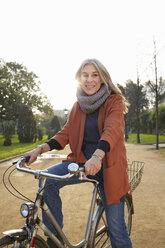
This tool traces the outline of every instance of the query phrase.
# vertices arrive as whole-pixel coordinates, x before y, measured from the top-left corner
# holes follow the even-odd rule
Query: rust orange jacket
[[[98,122],[99,131],[100,135],[100,140],[107,141],[110,145],[110,151],[106,153],[106,155],[103,160],[103,166],[104,188],[105,193],[107,201],[107,204],[120,203],[120,198],[128,192],[130,188],[129,186],[127,173],[126,170],[127,167],[126,150],[124,142],[124,128],[123,105],[122,100],[120,96],[114,94],[109,96],[99,109]],[[62,148],[63,149],[69,143],[72,152],[67,156],[67,160],[81,163],[85,163],[86,159],[81,149],[83,141],[86,115],[81,109],[77,101],[73,106],[66,124],[62,130],[56,134],[53,138],[58,141]]]

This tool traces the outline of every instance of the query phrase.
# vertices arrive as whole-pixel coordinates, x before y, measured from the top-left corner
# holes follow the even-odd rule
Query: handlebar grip
[[[25,161],[23,162],[28,162],[30,158],[30,156],[25,156],[27,157],[23,157],[21,158]],[[20,160],[17,160],[11,163],[14,165],[18,163],[17,162]]]
[[[25,156],[27,157],[23,157],[25,158],[25,162],[28,162],[30,158],[30,156]]]

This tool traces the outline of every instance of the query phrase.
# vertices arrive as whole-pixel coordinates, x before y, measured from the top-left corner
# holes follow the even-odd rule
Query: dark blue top
[[[90,114],[87,114],[85,125],[84,136],[82,148],[82,150],[86,158],[89,159],[98,147],[98,144],[100,137],[98,126],[98,110]]]
[[[89,159],[95,151],[98,148],[104,151],[105,153],[109,151],[110,149],[110,144],[107,142],[103,140],[99,141],[100,137],[98,126],[98,117],[99,109],[94,112],[90,114],[87,114],[86,119],[84,133],[84,137],[82,146],[82,150],[86,158]],[[50,150],[55,149],[61,149],[61,146],[56,140],[52,139],[51,139],[47,142],[46,143],[50,146]]]

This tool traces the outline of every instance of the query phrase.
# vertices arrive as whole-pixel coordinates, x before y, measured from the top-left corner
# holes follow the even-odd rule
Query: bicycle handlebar
[[[12,163],[15,164],[16,164],[16,169],[23,172],[31,174],[33,174],[37,180],[38,179],[41,177],[50,178],[50,179],[59,180],[66,180],[72,177],[76,174],[79,173],[79,178],[82,179],[86,179],[92,181],[94,181],[87,178],[86,177],[84,172],[85,172],[84,168],[83,167],[79,168],[78,164],[74,163],[69,164],[68,169],[69,173],[61,176],[48,173],[48,171],[47,170],[43,171],[39,170],[32,170],[28,168],[27,167],[25,164],[27,162],[27,158],[25,157],[21,158],[17,161]]]

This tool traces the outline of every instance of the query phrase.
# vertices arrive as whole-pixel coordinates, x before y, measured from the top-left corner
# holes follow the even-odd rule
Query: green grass
[[[140,138],[141,144],[155,144],[156,142],[156,135],[146,134],[140,134]],[[127,143],[132,143],[137,144],[137,134],[133,133],[134,134],[130,134],[128,135],[128,139]],[[161,143],[165,143],[165,135],[160,135],[159,138],[159,142]]]
[[[45,135],[42,141],[38,141],[34,143],[19,143],[19,141],[17,137],[17,135],[14,135],[12,139],[12,145],[10,146],[3,146],[3,144],[4,140],[2,135],[0,135],[0,160],[2,159],[26,152],[33,149],[34,148],[38,145],[43,143],[47,141],[47,137]],[[142,144],[155,144],[156,142],[156,135],[142,134],[140,134],[141,145]],[[128,142],[126,143],[132,143],[137,144],[136,138],[136,134],[129,134]],[[165,143],[165,135],[160,135],[159,138],[159,142],[161,143]],[[159,152],[164,156],[165,156],[165,148],[161,148],[160,146]]]
[[[140,140],[141,144],[156,144],[156,135],[144,134],[140,134]],[[129,134],[128,140],[127,143],[130,143],[137,144],[137,134],[133,133],[135,134]],[[159,153],[163,156],[165,156],[165,147],[161,147],[160,145],[158,152],[159,150]],[[159,143],[165,143],[165,135],[160,135],[159,138]],[[152,149],[154,149],[155,151],[155,149],[154,145]]]
[[[33,149],[34,148],[38,145],[43,143],[47,141],[47,136],[44,136],[42,141],[38,141],[34,143],[19,143],[19,141],[17,137],[17,135],[14,135],[12,139],[12,145],[10,146],[3,146],[3,144],[4,140],[2,135],[0,135],[0,159],[2,159],[13,156],[19,154],[21,154],[28,151]]]

